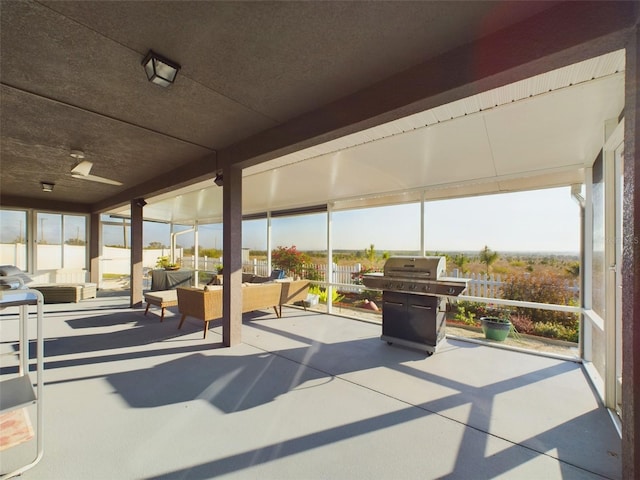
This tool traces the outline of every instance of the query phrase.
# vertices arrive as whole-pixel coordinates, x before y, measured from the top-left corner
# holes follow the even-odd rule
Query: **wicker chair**
[[[209,322],[222,317],[222,286],[217,287],[210,287],[208,291],[192,287],[177,287],[178,307],[179,311],[182,315],[178,328],[181,328],[187,316],[190,316],[204,321],[204,338],[206,338]]]
[[[297,302],[301,302],[306,312],[306,305],[304,302],[308,295],[310,284],[308,280],[297,280],[295,281],[281,283],[282,287],[280,300],[277,313],[278,317],[282,317],[282,305],[293,304]]]

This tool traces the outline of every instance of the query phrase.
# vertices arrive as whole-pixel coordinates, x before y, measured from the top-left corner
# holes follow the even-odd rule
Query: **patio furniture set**
[[[145,316],[152,304],[161,308],[160,322],[164,321],[165,309],[177,305],[181,318],[178,328],[180,329],[188,315],[204,322],[203,338],[206,338],[210,321],[222,318],[222,285],[207,285],[201,288],[195,287],[178,287],[174,290],[152,291],[143,294],[146,303]],[[272,279],[268,277],[258,277],[257,282],[255,276],[251,276],[252,281],[243,282],[243,299],[242,312],[245,313],[257,310],[273,308],[278,318],[282,316],[282,305],[291,304],[301,302],[303,306],[308,294],[310,283],[306,280],[280,279]],[[243,273],[243,280],[248,279]]]

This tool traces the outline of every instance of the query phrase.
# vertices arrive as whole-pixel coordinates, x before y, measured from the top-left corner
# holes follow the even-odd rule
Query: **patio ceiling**
[[[569,88],[560,81],[552,83],[558,90],[526,100],[508,106],[474,95],[622,48],[635,17],[633,2],[482,1],[478,2],[278,2],[0,1],[0,158],[0,205],[10,207],[93,213],[121,211],[135,198],[146,197],[145,217],[177,221],[220,220],[220,188],[205,189],[224,163],[245,167],[244,213],[350,200],[342,206],[357,204],[359,197],[425,189],[433,195],[469,194],[546,184],[550,182],[515,179],[563,172],[555,181],[580,181],[579,166],[589,164],[600,141],[603,121],[620,115],[623,75],[609,72],[599,80]],[[175,84],[165,90],[147,82],[140,62],[150,48],[183,65]],[[92,174],[121,181],[121,187],[72,178],[72,149],[80,149],[93,164]],[[42,181],[56,184],[52,193],[41,191]],[[159,201],[180,193],[182,197],[160,207]],[[554,105],[552,114],[540,107],[545,101]],[[518,93],[507,101],[525,98]]]
[[[330,203],[337,209],[416,201],[424,194],[426,199],[431,199],[549,187],[582,183],[585,168],[592,164],[603,144],[605,122],[620,117],[624,104],[624,51],[617,51],[356,133],[243,170],[243,212],[250,215],[271,210],[291,209]],[[222,189],[208,181],[155,198],[148,198],[144,217],[162,221],[185,222],[220,222],[222,218]],[[121,209],[114,213],[127,216],[129,209]]]

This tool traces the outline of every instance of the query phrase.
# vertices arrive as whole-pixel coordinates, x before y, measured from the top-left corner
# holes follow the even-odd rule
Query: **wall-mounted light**
[[[182,66],[150,50],[142,61],[148,80],[157,85],[164,87],[168,87],[174,82],[178,72]]]
[[[147,203],[144,198],[138,198],[134,200],[134,201],[137,206],[141,208],[147,205]]]
[[[54,183],[45,182],[41,182],[42,191],[45,192],[52,192],[55,185]]]
[[[218,173],[215,178],[214,181],[214,183],[218,186],[223,186],[223,175],[220,173]]]

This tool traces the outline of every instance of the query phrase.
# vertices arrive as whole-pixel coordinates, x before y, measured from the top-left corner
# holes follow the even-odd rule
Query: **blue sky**
[[[571,196],[569,187],[427,202],[425,207],[426,241],[425,249],[429,251],[479,251],[486,245],[497,251],[554,252],[578,252],[580,236],[580,209]],[[407,204],[394,206],[334,212],[332,224],[333,249],[363,250],[373,243],[377,251],[404,250],[419,250],[420,204]],[[272,219],[272,241],[274,247],[296,245],[299,250],[324,250],[326,246],[326,213]],[[266,250],[266,220],[246,221],[243,226],[243,246],[255,250]],[[3,243],[12,243],[26,223],[24,213],[5,211],[0,216],[0,236]],[[200,226],[200,244],[206,248],[222,248],[222,224]],[[145,222],[144,245],[157,241],[169,246],[169,225]],[[45,238],[50,244],[60,240],[60,215],[41,214],[38,219],[45,228]],[[65,216],[65,238],[84,237],[84,216]],[[122,245],[124,241],[123,227],[105,227],[104,242],[108,245]],[[193,233],[179,236],[178,244],[190,248],[194,243]]]
[[[571,196],[569,187],[428,202],[425,207],[426,249],[432,251],[479,251],[486,245],[498,251],[578,252],[580,237],[580,209]],[[373,243],[378,251],[395,250],[419,250],[420,207],[416,204],[334,212],[332,224],[333,249],[361,250]],[[316,214],[272,219],[272,246],[296,246],[301,250],[321,250],[326,248],[326,214]],[[243,246],[255,250],[266,250],[266,220],[245,222],[243,229]],[[202,246],[222,248],[222,225],[209,225],[200,227],[200,241]],[[184,246],[192,246],[193,236],[186,236],[179,242]],[[154,233],[149,228],[145,232],[145,244],[152,240]]]

